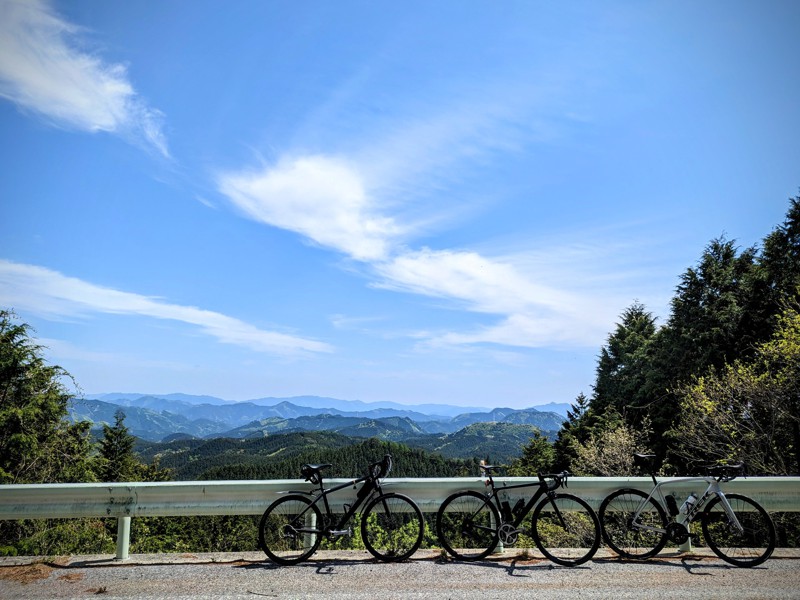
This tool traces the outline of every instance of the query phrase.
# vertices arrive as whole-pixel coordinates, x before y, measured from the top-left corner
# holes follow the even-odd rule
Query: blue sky
[[[68,369],[84,392],[206,393],[235,401],[268,396],[319,395],[353,400],[524,407],[590,394],[598,351],[626,307],[639,300],[663,322],[680,274],[696,263],[708,242],[723,235],[745,247],[758,243],[781,221],[800,186],[800,2],[694,2],[278,2],[272,1],[60,2],[0,0],[0,303],[32,325],[50,360]]]

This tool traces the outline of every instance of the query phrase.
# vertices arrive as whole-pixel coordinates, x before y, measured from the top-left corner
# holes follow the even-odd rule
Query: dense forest
[[[531,475],[541,471],[566,468],[578,475],[633,475],[632,454],[636,450],[656,453],[662,474],[692,474],[710,462],[745,461],[751,475],[800,475],[800,197],[790,200],[787,216],[757,247],[739,248],[734,240],[712,239],[695,264],[682,273],[663,326],[641,303],[633,301],[599,350],[595,382],[589,395],[580,392],[554,442],[536,431],[519,441],[519,457],[508,466],[511,475]],[[388,449],[395,457],[395,476],[453,476],[477,473],[478,455],[469,459],[445,458],[442,454],[377,440],[358,440],[323,431],[276,435],[257,440],[176,440],[167,445],[141,445],[128,431],[121,411],[99,440],[92,438],[89,422],[71,423],[67,417],[70,376],[60,367],[47,364],[29,329],[10,309],[0,311],[0,484],[19,483],[169,480],[179,471],[185,478],[220,479],[293,478],[303,462],[330,462],[337,466],[330,476],[353,476]],[[134,519],[132,552],[255,549],[255,519],[231,517],[176,519]],[[113,521],[62,521],[0,522],[0,553],[51,554],[63,552],[113,552]]]
[[[739,249],[734,241],[721,238],[708,243],[697,264],[681,275],[666,323],[658,328],[655,317],[638,301],[627,308],[600,351],[592,395],[578,395],[554,445],[553,464],[586,475],[623,475],[632,473],[631,452],[648,451],[656,453],[665,474],[691,474],[710,462],[744,461],[752,475],[800,475],[800,212],[800,197],[792,199],[785,220],[764,238],[761,247]]]

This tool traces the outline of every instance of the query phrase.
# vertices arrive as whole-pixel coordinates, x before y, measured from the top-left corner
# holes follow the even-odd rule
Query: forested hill
[[[175,480],[210,480],[295,479],[300,477],[300,467],[306,463],[333,463],[332,467],[324,473],[329,477],[354,477],[362,474],[368,464],[380,460],[386,452],[394,457],[393,477],[438,477],[478,475],[478,458],[464,459],[448,458],[420,449],[414,449],[405,445],[373,439],[359,440],[331,432],[295,432],[252,439],[239,440],[224,438],[208,440],[190,439],[178,440],[165,444],[156,444],[139,441],[136,450],[143,460],[149,462],[159,457],[160,466],[171,469]]]

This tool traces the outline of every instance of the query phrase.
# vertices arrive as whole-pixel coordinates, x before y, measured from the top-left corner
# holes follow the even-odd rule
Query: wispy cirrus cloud
[[[0,305],[48,316],[78,316],[96,313],[133,315],[180,322],[195,326],[201,331],[223,343],[245,347],[255,351],[281,355],[294,355],[308,353],[332,352],[331,346],[323,342],[277,332],[263,330],[233,317],[195,307],[172,304],[159,299],[100,286],[38,266],[17,263],[0,259]]]
[[[443,299],[457,309],[497,316],[497,324],[459,332],[425,332],[423,344],[448,346],[487,343],[519,347],[568,346],[597,346],[622,306],[619,295],[596,286],[590,294],[578,284],[590,273],[596,280],[599,276],[587,267],[587,253],[553,248],[551,253],[542,250],[533,261],[529,255],[491,257],[475,251],[457,250],[410,249],[400,241],[413,233],[413,227],[381,213],[381,203],[360,172],[357,165],[326,157],[312,156],[293,160],[259,170],[226,175],[219,179],[219,189],[248,217],[271,226],[295,232],[316,243],[364,264],[373,278],[373,287]],[[545,267],[548,263],[560,265],[558,269]],[[574,264],[569,263],[568,255],[575,256]],[[570,283],[569,270],[575,275]]]
[[[431,345],[459,345],[485,343],[522,347],[562,346],[593,346],[600,342],[620,301],[608,292],[590,295],[577,284],[569,285],[560,280],[565,275],[541,264],[531,265],[524,256],[487,258],[476,252],[447,250],[436,251],[427,249],[400,254],[391,261],[373,267],[379,277],[374,286],[392,290],[446,299],[472,312],[499,316],[499,321],[494,325],[478,327],[466,332],[428,333],[425,340]],[[581,268],[572,266],[572,273],[577,276]],[[556,252],[566,252],[562,246]]]
[[[165,157],[170,156],[163,130],[163,114],[150,106],[137,94],[129,80],[125,66],[106,62],[81,48],[82,29],[62,19],[46,0],[3,0],[0,4],[0,96],[58,126],[92,132],[103,131],[142,141]]]
[[[514,152],[532,141],[550,140],[558,136],[557,126],[534,116],[542,91],[527,89],[529,103],[510,93],[506,102],[494,94],[471,105],[464,100],[428,116],[420,115],[381,126],[381,135],[366,135],[362,147],[344,155],[298,155],[267,165],[225,173],[218,178],[218,190],[251,219],[295,233],[364,264],[374,287],[446,300],[456,310],[496,316],[496,324],[460,331],[415,333],[416,338],[431,345],[470,345],[486,343],[517,347],[570,346],[597,346],[625,303],[611,286],[603,287],[600,263],[580,248],[540,247],[515,254],[482,250],[414,248],[408,242],[428,229],[443,214],[463,210],[464,204],[457,194],[441,193],[473,165],[489,160],[494,152]],[[431,188],[437,188],[436,204],[430,207],[423,201]],[[594,286],[590,292],[581,282],[593,277]]]

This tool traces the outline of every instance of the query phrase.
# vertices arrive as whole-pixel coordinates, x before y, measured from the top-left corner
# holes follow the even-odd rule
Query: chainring
[[[513,525],[507,523],[500,526],[498,532],[499,538],[501,542],[505,545],[513,545],[517,542],[520,531],[516,529]]]
[[[672,522],[667,527],[667,534],[670,540],[674,543],[681,545],[687,542],[690,538],[690,534],[687,529],[686,526],[680,523]]]

